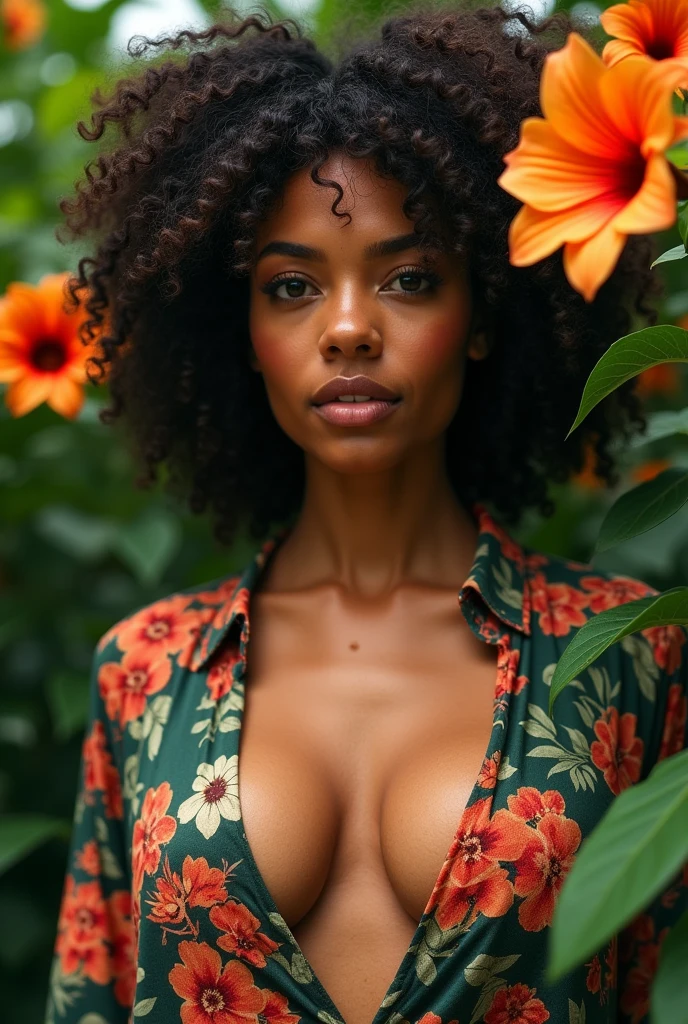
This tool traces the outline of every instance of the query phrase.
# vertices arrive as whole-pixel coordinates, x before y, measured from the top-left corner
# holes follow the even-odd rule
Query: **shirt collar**
[[[502,625],[530,636],[530,593],[527,581],[527,558],[523,548],[496,522],[483,506],[475,505],[473,509],[479,532],[473,564],[466,580],[458,593],[460,607],[471,628],[489,642],[496,643],[495,626]],[[240,655],[244,655],[249,633],[249,607],[250,595],[270,556],[289,532],[289,527],[281,527],[264,542],[238,578],[234,587],[213,616],[200,630],[200,642],[189,664],[193,672],[203,668],[226,637],[234,630],[239,643]],[[225,577],[218,589],[228,582]]]

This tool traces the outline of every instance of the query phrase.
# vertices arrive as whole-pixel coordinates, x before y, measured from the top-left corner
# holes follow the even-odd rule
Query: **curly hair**
[[[158,47],[165,59],[144,62],[138,74],[117,80],[108,99],[96,90],[90,127],[81,120],[76,129],[85,140],[98,141],[112,122],[118,134],[115,145],[100,151],[60,208],[72,237],[93,235],[94,255],[81,258],[69,291],[88,310],[82,340],[101,330],[101,355],[88,373],[92,384],[107,380],[113,404],[99,412],[103,424],[121,419],[140,468],[137,486],[150,486],[166,463],[169,488],[197,514],[210,507],[217,541],[229,544],[242,525],[256,538],[294,516],[301,506],[305,480],[303,451],[277,426],[261,377],[249,368],[249,276],[257,224],[270,213],[291,174],[308,167],[313,181],[336,192],[331,209],[338,216],[343,189],[318,173],[332,150],[369,160],[378,172],[408,186],[403,209],[422,237],[437,231],[450,251],[468,257],[474,298],[490,313],[493,345],[489,358],[468,365],[463,396],[446,436],[447,473],[460,501],[489,503],[509,522],[516,522],[527,507],[553,512],[549,483],[565,481],[592,448],[599,476],[614,481],[614,441],[644,424],[632,382],[602,403],[566,441],[587,375],[599,356],[640,317],[654,324],[658,315],[646,302],[661,289],[649,268],[653,249],[647,236],[630,237],[614,272],[589,304],[566,281],[560,251],[528,269],[509,264],[507,230],[520,204],[497,185],[505,153],[517,146],[522,118],[540,114],[539,82],[545,56],[578,27],[562,11],[537,23],[528,10],[426,2],[388,16],[374,34],[359,38],[336,58],[324,54],[293,19],[275,21],[264,11],[244,18],[229,10],[207,30],[129,42],[129,54],[139,58]]]

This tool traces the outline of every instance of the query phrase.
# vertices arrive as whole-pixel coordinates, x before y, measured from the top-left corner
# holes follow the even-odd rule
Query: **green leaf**
[[[688,1003],[688,975],[684,967],[688,961],[688,912],[685,912],[662,944],[658,968],[651,991],[651,1024],[675,1024],[685,1018],[686,1007]]]
[[[569,876],[564,883],[555,911],[552,930],[550,962],[547,969],[548,981],[553,982],[584,961],[603,945],[651,901],[671,879],[688,857],[688,749],[657,764],[647,779],[625,790],[617,797],[583,844]]]
[[[688,362],[688,331],[668,324],[643,329],[619,339],[610,346],[593,369],[586,383],[578,413],[569,433],[576,429],[594,407],[623,383],[648,368],[666,362]]]
[[[674,261],[685,258],[688,254],[686,250],[685,246],[683,243],[666,251],[659,256],[650,266],[651,269],[657,265],[662,263]]]
[[[680,235],[685,246],[688,235],[688,200],[680,200],[677,205],[677,221]],[[685,160],[685,149],[683,154],[684,162]]]
[[[656,626],[688,623],[688,587],[676,587],[658,595],[635,600],[598,613],[579,629],[564,651],[556,667],[550,688],[549,709],[551,715],[555,700],[566,686],[609,647],[614,643],[633,633]]]
[[[688,472],[677,468],[669,468],[650,480],[623,494],[611,507],[601,525],[596,545],[596,551],[602,551],[651,529],[677,512],[688,500]]]
[[[26,814],[4,814],[0,820],[0,873],[3,873],[38,846],[49,839],[58,836],[68,840],[71,831],[71,824],[65,820],[42,815]]]
[[[135,522],[127,524],[118,524],[114,532],[112,546],[133,571],[141,584],[148,585],[156,585],[179,548],[181,540],[181,528],[177,517],[161,510],[148,512]]]
[[[83,728],[87,722],[89,701],[89,681],[87,676],[62,671],[49,676],[46,683],[46,696],[52,717],[55,736],[62,741],[66,740]]]
[[[688,407],[681,410],[663,410],[648,416],[648,427],[644,434],[634,436],[629,443],[629,447],[638,447],[678,433],[688,433]]]

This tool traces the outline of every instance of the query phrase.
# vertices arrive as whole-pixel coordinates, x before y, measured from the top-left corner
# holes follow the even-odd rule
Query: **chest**
[[[333,970],[337,950],[337,977],[328,977],[333,989],[346,974],[340,951],[352,948],[352,977],[362,978],[361,965],[371,958],[380,966],[370,1001],[374,1007],[405,951],[427,903],[480,770],[491,733],[497,650],[475,638],[464,621],[454,592],[423,593],[386,608],[349,608],[333,593],[285,602],[280,595],[256,595],[251,612],[244,711],[239,756],[239,783],[244,829],[255,861],[276,904],[321,978]]]

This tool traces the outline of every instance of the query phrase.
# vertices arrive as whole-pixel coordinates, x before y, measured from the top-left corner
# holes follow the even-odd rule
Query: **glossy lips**
[[[329,381],[316,392],[312,400],[315,411],[324,419],[336,425],[351,426],[361,426],[371,424],[389,415],[402,400],[387,388],[363,375],[352,377],[338,376]],[[366,401],[348,400],[339,400],[340,396],[365,396]]]

